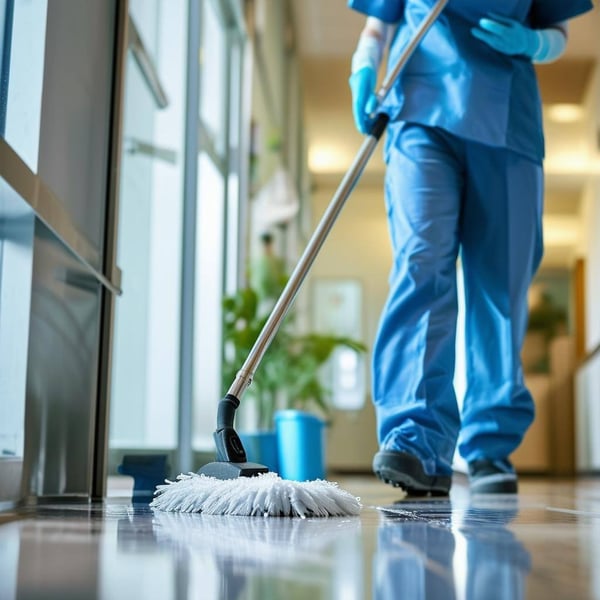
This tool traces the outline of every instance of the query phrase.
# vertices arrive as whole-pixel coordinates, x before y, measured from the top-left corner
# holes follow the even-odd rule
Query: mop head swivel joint
[[[216,430],[213,436],[216,444],[217,452],[217,461],[208,464],[202,467],[198,472],[207,476],[225,480],[232,479],[239,477],[252,477],[259,474],[268,472],[268,468],[260,464],[247,461],[246,453],[241,440],[233,427],[227,425]]]
[[[230,462],[211,462],[199,469],[198,474],[222,480],[226,480],[235,479],[239,477],[253,477],[261,474],[268,473],[268,468],[260,464],[245,461],[240,463]]]

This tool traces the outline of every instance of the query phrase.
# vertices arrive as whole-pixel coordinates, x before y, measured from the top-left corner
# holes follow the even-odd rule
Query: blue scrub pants
[[[387,450],[402,450],[420,458],[427,474],[450,474],[457,438],[461,455],[469,462],[478,458],[505,459],[517,448],[534,415],[533,399],[524,384],[520,354],[527,323],[527,290],[542,257],[543,174],[541,165],[517,153],[460,139],[442,130],[409,123],[391,123],[386,142],[386,203],[394,260],[390,276],[390,291],[380,322],[373,353],[373,397],[376,410],[380,448]],[[467,389],[460,415],[453,386],[457,311],[457,286],[456,269],[459,250],[463,269],[466,307],[466,344]]]

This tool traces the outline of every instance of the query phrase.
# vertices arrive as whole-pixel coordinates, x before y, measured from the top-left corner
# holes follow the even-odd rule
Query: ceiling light
[[[591,175],[593,176],[600,175],[600,157],[574,153],[572,154],[561,153],[550,156],[544,161],[544,170],[547,175]]]
[[[581,106],[576,104],[569,104],[566,103],[562,104],[554,104],[547,107],[547,115],[550,120],[559,123],[572,123],[581,120],[583,114],[583,110]]]
[[[310,147],[308,160],[309,164],[309,169],[314,172],[322,173],[342,171],[346,168],[349,163],[347,152],[338,147],[315,144]]]
[[[581,225],[578,216],[554,215],[543,215],[544,244],[547,248],[554,247],[576,246],[581,238]]]

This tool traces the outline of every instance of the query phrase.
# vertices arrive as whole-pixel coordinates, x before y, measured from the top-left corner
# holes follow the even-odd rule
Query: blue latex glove
[[[540,42],[537,31],[526,27],[514,20],[509,18],[496,15],[490,15],[491,18],[482,18],[479,22],[479,27],[471,29],[471,34],[497,51],[507,55],[521,55],[533,59],[539,48]]]
[[[372,67],[366,66],[361,68],[350,76],[349,83],[352,94],[352,108],[356,128],[361,133],[365,134],[369,132],[373,121],[369,116],[376,107],[377,103],[377,98],[375,94],[375,87],[377,79],[376,71]]]

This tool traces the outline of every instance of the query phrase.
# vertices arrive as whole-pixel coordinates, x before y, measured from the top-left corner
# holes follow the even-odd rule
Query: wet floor
[[[334,599],[338,600],[445,599],[600,599],[600,479],[573,481],[522,480],[519,497],[470,497],[464,482],[455,483],[449,499],[424,499],[398,502],[398,491],[369,477],[342,478],[339,485],[361,498],[364,506],[360,516],[350,518],[306,519],[208,516],[154,512],[146,507],[133,507],[125,498],[111,498],[103,505],[51,505],[0,516],[0,600],[17,599],[213,599]]]

